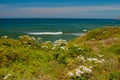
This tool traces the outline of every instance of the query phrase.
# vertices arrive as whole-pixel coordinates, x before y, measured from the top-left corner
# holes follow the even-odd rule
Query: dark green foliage
[[[12,45],[10,43],[6,42],[4,42],[3,45],[10,47]]]
[[[111,51],[109,52],[112,52],[116,54],[120,55],[120,44],[119,43],[117,44],[113,44],[115,45],[111,46],[109,50]]]
[[[120,78],[120,72],[112,72],[111,74],[110,72],[109,79],[110,80],[119,80]]]

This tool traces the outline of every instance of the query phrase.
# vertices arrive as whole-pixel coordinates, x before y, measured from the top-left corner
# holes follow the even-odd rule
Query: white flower
[[[81,69],[86,73],[91,73],[92,71],[92,70],[82,65],[83,66],[78,67]]]
[[[89,58],[86,60],[91,61],[97,61],[99,59],[95,58]]]
[[[98,57],[103,57],[105,55],[97,54]]]
[[[102,59],[100,60],[103,62],[106,60]]]
[[[81,55],[77,56],[77,59],[85,59],[85,57]]]
[[[43,39],[39,37],[38,39],[37,37],[37,40],[41,40]]]
[[[72,72],[68,72],[67,75],[71,77],[75,76],[74,75],[74,73]]]
[[[54,47],[57,47],[57,44],[54,44]]]
[[[79,57],[78,55],[76,59],[80,61],[85,62],[85,57],[81,55],[79,55]]]
[[[48,48],[48,46],[42,46],[43,49]]]
[[[9,38],[7,37],[9,36],[3,36],[0,38],[5,39]]]
[[[85,61],[85,57],[83,56],[82,56],[79,58],[83,61]]]
[[[53,44],[53,46],[57,47],[64,46],[68,44],[66,40],[58,39],[60,40],[56,40]]]
[[[7,79],[11,74],[7,74],[3,79]]]
[[[57,47],[53,47],[52,50],[53,50]]]
[[[78,48],[79,52],[81,50],[82,52],[83,49],[82,48]]]
[[[36,41],[36,38],[35,37],[31,37],[32,40],[35,41]]]
[[[78,76],[82,76],[80,75],[84,73],[84,72],[78,69],[76,69],[76,71],[75,75]]]
[[[75,47],[78,47],[78,45],[74,44]]]
[[[103,62],[99,60],[97,61],[95,62],[97,63],[101,63]]]
[[[89,66],[90,69],[92,69],[92,66]]]
[[[104,61],[104,59],[99,60],[95,62],[97,63],[103,63]]]
[[[66,50],[68,50],[63,46],[66,46],[68,44],[66,40],[58,39],[60,40],[56,40],[53,44],[53,48],[51,49],[60,48]]]
[[[61,46],[60,48],[64,50],[65,50],[65,47]]]
[[[46,43],[51,44],[53,42],[49,41],[46,41]]]
[[[65,49],[68,50],[68,48]]]
[[[87,60],[91,62],[94,61],[96,63],[103,63],[104,61],[104,59],[99,60],[96,58],[88,58]]]
[[[82,65],[80,67],[75,69],[73,74],[73,72],[70,72],[66,74],[70,76],[70,77],[77,76],[79,77],[83,75],[81,74],[91,73],[92,72],[91,67],[92,69],[92,66],[88,66],[90,67],[88,68]]]

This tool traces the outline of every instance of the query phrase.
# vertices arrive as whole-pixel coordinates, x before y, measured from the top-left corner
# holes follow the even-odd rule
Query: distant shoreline
[[[1,19],[117,19],[115,18],[0,18]]]

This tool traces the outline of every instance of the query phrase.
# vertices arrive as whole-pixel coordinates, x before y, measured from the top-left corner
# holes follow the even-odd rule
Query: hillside
[[[28,35],[21,36],[16,40],[10,38],[6,36],[1,37],[0,42],[0,80],[89,80],[119,80],[120,78],[120,28],[118,27],[104,27],[106,28],[95,29],[97,30],[92,30],[82,36],[78,37],[78,38],[71,41],[61,40],[57,40],[54,42],[49,41],[43,42],[41,38],[37,38],[26,36]]]

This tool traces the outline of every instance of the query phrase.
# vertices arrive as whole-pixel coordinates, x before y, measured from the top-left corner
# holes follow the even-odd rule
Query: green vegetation
[[[0,80],[89,80],[119,80],[120,78],[120,28],[118,27],[105,27],[107,28],[103,28],[90,31],[84,35],[83,35],[72,41],[61,40],[61,39],[54,42],[49,41],[45,42],[43,42],[41,38],[39,38],[35,39],[34,37],[30,37],[26,35],[25,36],[21,36],[17,39],[19,40],[12,39],[6,36],[1,37],[0,42]]]

